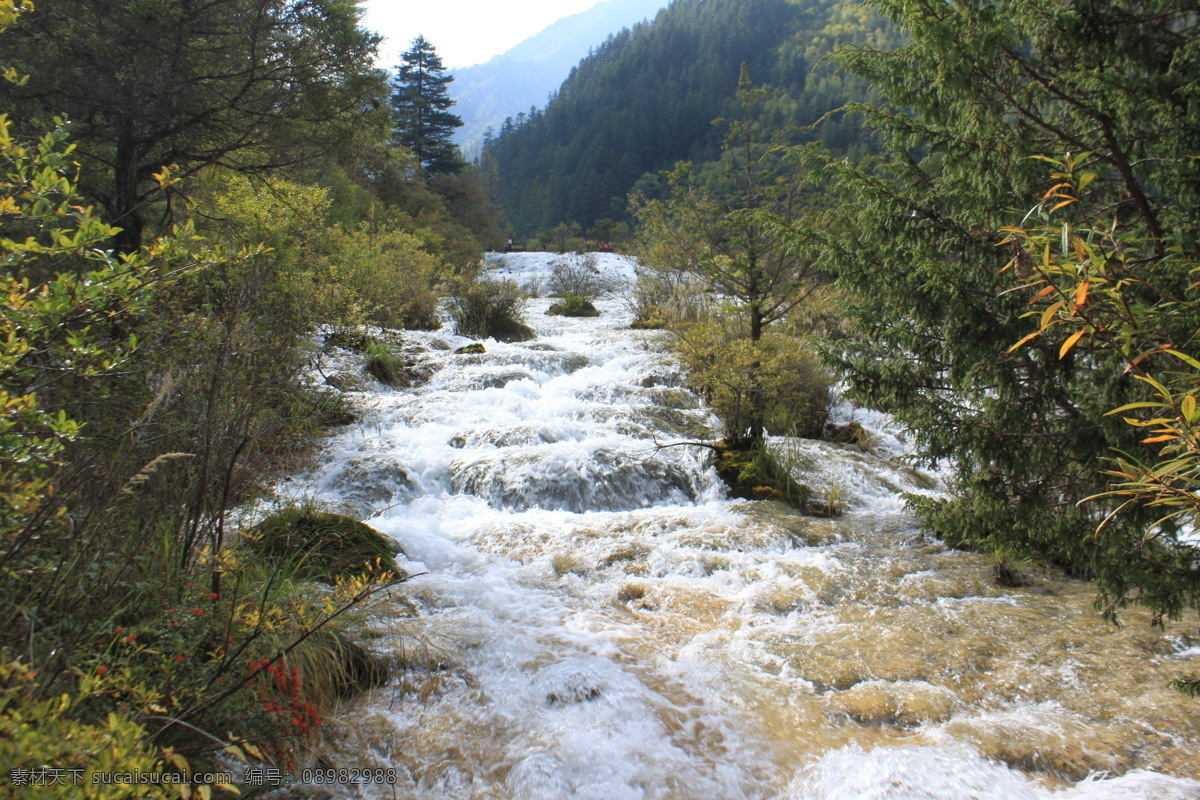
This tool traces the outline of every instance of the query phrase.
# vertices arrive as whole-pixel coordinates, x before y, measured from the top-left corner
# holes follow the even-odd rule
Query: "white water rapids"
[[[485,341],[485,355],[454,355],[468,340],[449,331],[407,334],[439,368],[425,386],[400,391],[373,384],[354,398],[363,420],[330,439],[316,471],[293,479],[285,490],[350,509],[400,544],[416,577],[399,588],[409,612],[381,624],[380,650],[395,650],[404,666],[393,682],[357,702],[340,723],[328,725],[338,767],[396,767],[399,783],[354,786],[352,796],[442,799],[581,800],[895,800],[1200,798],[1200,704],[1166,687],[1200,665],[1196,625],[1154,629],[1135,611],[1117,629],[1096,618],[1089,586],[1032,570],[1030,587],[998,588],[987,556],[953,551],[924,536],[902,507],[899,491],[929,491],[933,480],[896,462],[904,447],[880,415],[843,408],[872,432],[875,454],[821,442],[784,443],[804,482],[851,505],[842,519],[811,519],[771,502],[729,501],[702,449],[654,444],[711,436],[709,413],[683,388],[656,332],[635,332],[620,299],[605,298],[598,318],[546,317],[549,299],[530,300],[526,314],[539,336],[526,344]],[[550,255],[491,256],[491,265],[524,283],[544,277]],[[630,263],[616,256],[601,256],[600,269],[629,278]],[[349,370],[350,353],[332,357]]]

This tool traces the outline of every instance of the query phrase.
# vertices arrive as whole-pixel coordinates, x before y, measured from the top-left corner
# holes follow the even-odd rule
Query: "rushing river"
[[[381,648],[395,650],[404,666],[392,683],[360,700],[330,731],[338,767],[396,767],[399,783],[356,788],[362,797],[626,800],[1088,798],[1200,799],[1200,704],[1166,688],[1169,680],[1200,671],[1200,638],[1194,623],[1154,630],[1137,610],[1117,629],[1096,617],[1090,586],[1030,569],[1031,586],[997,587],[988,557],[947,549],[924,535],[902,508],[899,492],[936,491],[934,479],[900,464],[904,443],[880,415],[840,407],[872,432],[873,453],[818,441],[780,442],[803,481],[851,506],[841,519],[810,519],[771,502],[729,501],[700,448],[655,446],[712,435],[709,413],[684,389],[655,332],[634,332],[620,299],[598,301],[601,318],[545,317],[550,299],[530,300],[527,313],[538,339],[516,345],[486,341],[486,354],[454,355],[468,340],[445,331],[407,335],[437,370],[425,386],[403,391],[372,384],[355,398],[363,420],[330,441],[318,470],[293,480],[288,490],[349,508],[402,545],[415,578],[401,587],[395,618],[381,622]],[[492,256],[492,266],[524,283],[543,277],[548,255]],[[616,256],[601,256],[604,272],[629,277],[630,265]]]

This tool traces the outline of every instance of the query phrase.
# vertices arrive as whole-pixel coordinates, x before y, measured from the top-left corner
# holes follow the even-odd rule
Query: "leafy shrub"
[[[634,315],[633,328],[654,329],[697,322],[707,317],[710,303],[706,288],[699,278],[689,273],[655,269],[644,265],[639,265],[635,268],[636,280],[630,288],[627,303]]]
[[[674,348],[686,371],[690,384],[704,396],[722,422],[725,437],[733,442],[744,442],[753,420],[761,417],[768,432],[780,435],[816,437],[821,433],[831,399],[832,378],[822,367],[815,356],[804,348],[802,340],[782,334],[767,333],[757,342],[743,336],[737,324],[728,317],[674,327]]]
[[[121,800],[131,795],[130,787],[93,782],[94,774],[105,772],[134,772],[157,774],[167,770],[163,760],[145,744],[146,730],[127,716],[113,714],[95,722],[82,721],[79,709],[108,687],[102,677],[94,675],[85,678],[74,694],[65,694],[48,698],[38,696],[35,676],[20,662],[0,662],[0,762],[6,770],[6,796],[15,800],[31,800],[47,797],[50,777],[39,772],[57,770],[66,785],[77,785],[75,796],[98,800]],[[137,796],[150,798],[168,798],[173,795],[170,786],[138,786]]]
[[[524,341],[534,337],[534,331],[524,322],[522,312],[525,296],[516,283],[510,280],[481,279],[463,284],[448,302],[448,309],[458,334],[478,338],[492,337],[502,341]]]
[[[437,256],[429,252],[423,240],[416,234],[378,224],[361,223],[355,230],[347,232],[335,227],[325,231],[323,245],[328,280],[333,281],[352,302],[362,320],[384,327],[423,330],[439,328],[437,285],[446,269]],[[342,314],[345,321],[354,321],[354,311],[343,307]]]
[[[594,253],[568,255],[553,262],[551,266],[551,273],[547,281],[547,290],[550,295],[560,297],[575,296],[589,301],[607,289],[606,282],[598,270],[598,259]]]
[[[326,402],[299,385],[300,337],[309,324],[301,248],[308,215],[287,213],[244,185],[233,185],[230,196],[207,198],[222,214],[207,233],[228,243],[226,256],[199,250],[189,227],[118,259],[106,247],[116,233],[79,200],[68,177],[76,169],[60,130],[28,143],[12,135],[12,123],[0,116],[0,203],[14,212],[0,218],[7,303],[0,309],[0,403],[7,411],[0,435],[0,487],[7,504],[0,528],[0,763],[16,768],[31,760],[69,769],[186,769],[187,761],[213,766],[218,757],[292,759],[303,751],[322,707],[337,659],[332,644],[361,634],[350,611],[374,596],[376,574],[320,588],[274,566],[247,560],[228,544],[230,508],[297,450]],[[260,751],[240,741],[251,737],[265,745]]]

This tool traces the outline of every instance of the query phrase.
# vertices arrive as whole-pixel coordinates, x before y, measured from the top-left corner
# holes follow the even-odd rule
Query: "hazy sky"
[[[416,35],[422,35],[433,44],[447,69],[484,62],[493,56],[504,52],[558,20],[597,5],[602,0],[365,0],[363,26],[386,37],[379,50],[381,67],[393,68]]]

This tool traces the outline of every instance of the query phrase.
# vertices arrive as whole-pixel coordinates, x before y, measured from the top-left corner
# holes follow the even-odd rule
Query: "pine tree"
[[[417,36],[409,50],[402,54],[397,70],[391,101],[395,123],[393,141],[413,152],[428,176],[459,172],[465,164],[452,138],[454,130],[463,125],[462,119],[450,112],[453,102],[449,97],[447,87],[454,77],[445,73],[445,69],[433,45],[422,36]]]

